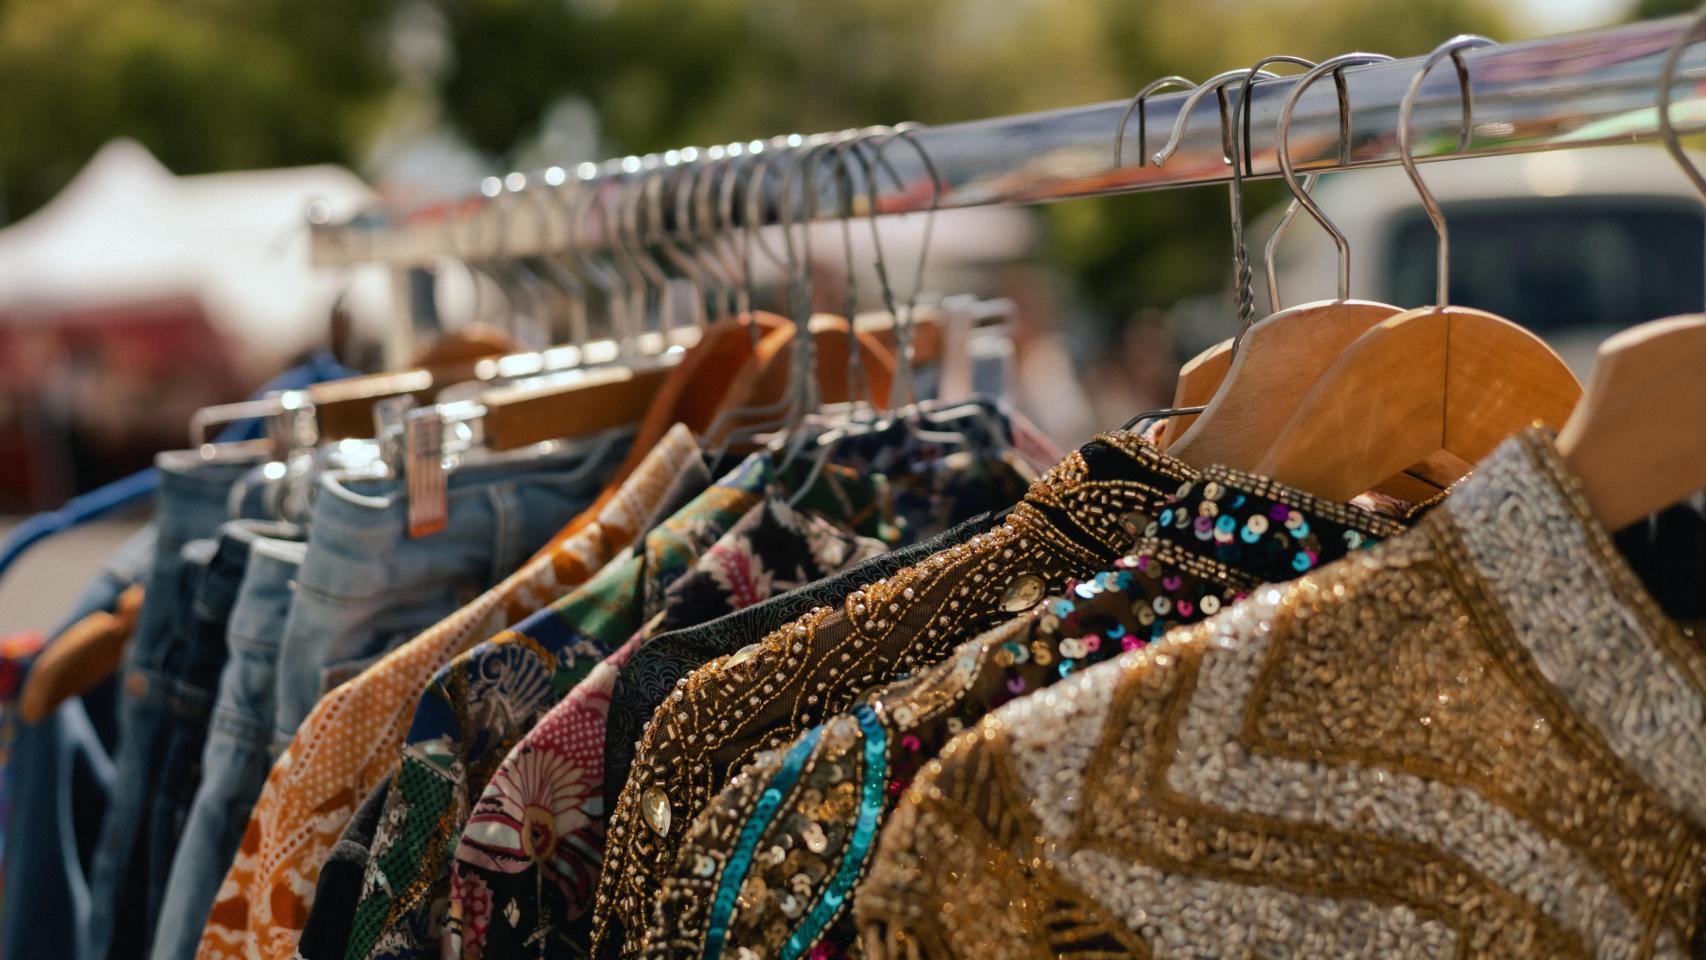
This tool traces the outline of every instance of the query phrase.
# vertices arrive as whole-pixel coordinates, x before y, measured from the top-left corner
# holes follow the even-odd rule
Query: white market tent
[[[65,309],[147,302],[178,296],[196,297],[220,332],[241,346],[238,353],[256,375],[274,372],[292,356],[325,340],[330,306],[344,289],[359,329],[367,336],[382,337],[390,289],[382,273],[371,270],[340,274],[310,267],[307,255],[306,211],[311,201],[325,201],[334,216],[347,216],[373,200],[373,191],[350,171],[333,165],[176,177],[137,142],[120,138],[104,145],[61,193],[40,210],[0,231],[0,324],[40,322]]]

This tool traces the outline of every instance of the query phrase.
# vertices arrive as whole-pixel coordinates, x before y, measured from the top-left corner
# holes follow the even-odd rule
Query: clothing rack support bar
[[[1478,49],[1463,53],[1474,97],[1474,126],[1468,149],[1457,150],[1461,112],[1457,72],[1444,63],[1426,80],[1414,112],[1415,150],[1420,161],[1519,153],[1642,141],[1657,138],[1656,93],[1666,52],[1690,18],[1677,17]],[[915,136],[942,177],[941,208],[1040,203],[1075,198],[1223,183],[1230,179],[1217,105],[1211,97],[1192,116],[1178,150],[1163,166],[1140,156],[1136,116],[1128,126],[1122,166],[1113,167],[1113,134],[1127,103],[1120,101],[917,129]],[[313,262],[326,267],[377,262],[398,266],[431,264],[438,257],[468,258],[530,255],[562,248],[568,228],[563,193],[578,186],[613,191],[624,173],[656,168],[662,157],[609,160],[587,176],[561,169],[488,180],[488,190],[456,201],[409,210],[375,207],[343,223],[311,223]],[[1397,121],[1402,98],[1422,56],[1344,70],[1352,114],[1350,148],[1341,157],[1339,103],[1334,83],[1319,83],[1305,93],[1295,113],[1291,141],[1298,171],[1328,171],[1397,164]],[[1279,110],[1294,81],[1284,78],[1257,83],[1252,92],[1252,179],[1276,178],[1275,133]],[[897,138],[884,152],[904,187],[896,190],[885,174],[878,206],[884,214],[927,210],[932,196],[928,172],[911,146]],[[1686,51],[1675,81],[1672,116],[1679,132],[1706,130],[1706,41]],[[1186,92],[1153,96],[1145,106],[1149,153],[1164,145]],[[577,244],[593,250],[606,244],[601,216],[586,216]],[[819,210],[836,209],[827,187]],[[1235,83],[1225,90],[1233,107],[1240,93]]]

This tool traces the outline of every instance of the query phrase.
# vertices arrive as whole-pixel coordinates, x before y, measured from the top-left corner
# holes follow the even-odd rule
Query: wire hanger
[[[1231,163],[1231,135],[1223,87],[1231,81],[1249,75],[1249,69],[1223,71],[1198,86],[1179,76],[1164,77],[1142,88],[1128,106],[1116,128],[1114,165],[1117,170],[1122,161],[1125,126],[1134,109],[1139,119],[1140,167],[1152,162],[1159,166],[1176,150],[1183,137],[1189,118],[1206,95],[1214,91],[1221,112],[1223,156]],[[1217,347],[1213,347],[1184,364],[1179,373],[1173,402],[1170,406],[1138,413],[1121,427],[1128,432],[1141,423],[1198,414],[1213,388],[1204,389],[1201,384],[1211,376],[1216,384],[1224,366],[1212,357]],[[1176,115],[1172,131],[1166,144],[1152,156],[1143,149],[1146,143],[1145,104],[1148,96],[1168,86],[1178,85],[1181,81],[1192,90]],[[1171,422],[1163,430],[1176,434],[1176,424]]]
[[[1251,88],[1256,78],[1277,78],[1275,74],[1262,68],[1271,63],[1285,62],[1312,68],[1315,62],[1288,55],[1276,55],[1262,59],[1244,71],[1229,71],[1212,78],[1221,115],[1224,154],[1232,158],[1229,191],[1234,258],[1234,292],[1241,325],[1236,335],[1207,348],[1182,364],[1177,374],[1174,397],[1170,410],[1192,412],[1172,414],[1168,411],[1155,411],[1140,415],[1138,421],[1165,417],[1155,436],[1156,444],[1166,450],[1195,422],[1224,379],[1238,340],[1243,334],[1253,310],[1245,305],[1251,298],[1248,255],[1244,237],[1242,182],[1237,156],[1237,133],[1229,127],[1224,84],[1241,77],[1239,106],[1245,120],[1244,139],[1248,151]],[[1158,166],[1170,158],[1182,137],[1184,123],[1193,110],[1194,102],[1188,100],[1182,108],[1169,142],[1154,158]],[[1298,206],[1294,200],[1278,222],[1266,248],[1269,257],[1268,274],[1273,274],[1271,257],[1279,237],[1289,226]]]
[[[1277,80],[1278,75],[1266,70],[1242,68],[1222,72],[1195,86],[1183,77],[1169,76],[1153,82],[1139,91],[1127,108],[1116,128],[1114,165],[1117,170],[1122,161],[1125,125],[1134,111],[1138,114],[1140,149],[1146,142],[1144,106],[1148,96],[1167,86],[1186,85],[1193,90],[1180,107],[1167,143],[1152,155],[1140,151],[1139,166],[1152,162],[1159,166],[1172,156],[1182,141],[1189,119],[1203,99],[1210,93],[1216,94],[1220,111],[1223,159],[1230,164],[1235,163],[1235,140],[1223,87],[1229,83],[1254,76]],[[1163,430],[1164,435],[1177,436],[1183,429],[1182,418],[1199,414],[1223,376],[1228,360],[1229,340],[1201,352],[1180,369],[1172,406],[1138,413],[1121,426],[1123,430],[1131,430],[1140,423],[1173,417]],[[1241,219],[1234,219],[1234,252],[1235,278],[1239,263],[1237,251],[1242,246]],[[1239,202],[1238,184],[1231,184],[1231,193],[1235,207]]]
[[[794,298],[805,291],[796,288],[796,251],[789,234],[790,199],[784,189],[776,197],[776,212],[784,237],[790,241],[785,245],[784,275],[789,314],[784,325],[760,338],[756,330],[751,331],[752,355],[729,402],[719,411],[706,432],[707,440],[713,444],[712,462],[720,460],[737,440],[781,425],[786,419],[793,397],[789,390],[772,402],[751,402],[769,356],[780,356],[779,350],[792,343],[807,316],[793,316],[798,310]],[[752,276],[751,254],[755,246],[771,254],[759,233],[762,216],[763,185],[777,158],[794,166],[804,162],[800,150],[807,145],[803,137],[788,137],[777,149],[765,151],[758,156],[746,182],[742,246],[742,267],[750,291]],[[810,145],[811,150],[822,146],[823,138],[815,138]]]
[[[1449,235],[1439,205],[1419,175],[1411,144],[1411,117],[1424,80],[1433,67],[1448,57],[1457,68],[1463,116],[1459,145],[1466,146],[1472,131],[1472,92],[1461,52],[1493,41],[1465,34],[1436,47],[1411,82],[1400,109],[1398,132],[1399,156],[1437,232],[1439,245],[1437,303],[1387,318],[1355,340],[1316,383],[1256,468],[1263,474],[1330,499],[1345,500],[1376,488],[1416,503],[1454,482],[1510,435],[1538,420],[1556,426],[1565,422],[1580,393],[1580,386],[1558,355],[1531,332],[1486,311],[1449,304]]]
[[[1706,380],[1706,314],[1693,314],[1648,322],[1610,337],[1600,346],[1586,391],[1558,436],[1558,447],[1580,482],[1589,504],[1605,528],[1617,531],[1706,487]],[[1658,122],[1663,143],[1695,189],[1706,201],[1706,180],[1681,145],[1671,119],[1672,94],[1682,54],[1706,24],[1705,5],[1668,51],[1658,91]]]
[[[1375,324],[1403,312],[1395,305],[1350,298],[1350,247],[1347,239],[1298,181],[1289,152],[1292,115],[1304,92],[1321,76],[1331,74],[1340,87],[1340,157],[1342,163],[1350,148],[1351,117],[1340,71],[1347,67],[1392,60],[1383,54],[1353,53],[1337,56],[1312,67],[1297,79],[1283,104],[1277,130],[1277,153],[1282,177],[1293,194],[1293,206],[1303,208],[1327,230],[1338,248],[1338,299],[1312,302],[1277,310],[1253,324],[1253,298],[1247,289],[1240,296],[1240,312],[1244,324],[1230,346],[1227,372],[1203,412],[1168,449],[1169,454],[1195,465],[1224,464],[1243,469],[1254,468],[1319,376],[1330,367],[1347,346]],[[1270,302],[1277,302],[1277,277],[1269,244]],[[1234,181],[1240,180],[1239,168],[1247,167],[1250,145],[1244,142],[1244,157],[1234,162]],[[1240,267],[1240,282],[1247,285],[1251,273],[1247,264]],[[1248,111],[1250,95],[1245,94],[1240,106]]]

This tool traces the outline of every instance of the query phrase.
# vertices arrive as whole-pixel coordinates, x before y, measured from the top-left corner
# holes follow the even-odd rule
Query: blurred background
[[[394,290],[380,277],[310,269],[303,211],[315,199],[339,217],[377,200],[416,205],[461,194],[493,172],[908,119],[933,124],[1127,97],[1147,80],[1173,73],[1200,78],[1278,51],[1316,59],[1352,49],[1415,56],[1459,31],[1513,40],[1692,10],[1688,0],[1198,0],[1188,4],[1133,0],[76,0],[9,0],[0,6],[0,519],[46,508],[148,464],[155,450],[184,446],[190,413],[203,405],[240,398],[311,349],[328,348],[357,370],[377,367]],[[1231,332],[1226,197],[1218,187],[943,217],[929,290],[1008,296],[1019,305],[1014,400],[1060,444],[1069,446],[1169,398],[1179,362]],[[1582,367],[1619,303],[1631,322],[1699,307],[1702,256],[1699,206],[1680,175],[1645,147],[1444,164],[1437,181],[1454,217],[1454,296],[1533,326]],[[1357,173],[1356,202],[1335,204],[1331,177],[1318,193],[1364,251],[1352,294],[1410,304],[1430,296],[1432,235],[1399,173]],[[1332,246],[1306,222],[1282,250],[1286,303],[1331,294]],[[52,556],[37,557],[0,585],[0,634],[24,626],[7,611],[54,588]],[[1248,190],[1251,218],[1284,195],[1266,182]],[[1562,219],[1571,224],[1569,245],[1545,244]],[[1258,247],[1270,222],[1254,220],[1251,247]]]

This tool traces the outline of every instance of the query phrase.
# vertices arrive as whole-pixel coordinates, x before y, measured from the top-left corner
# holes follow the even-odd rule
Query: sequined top
[[[1396,522],[1353,507],[1335,505],[1249,475],[1216,466],[1178,489],[1135,547],[1110,570],[1070,584],[1068,590],[1009,623],[961,645],[947,661],[874,693],[846,714],[812,730],[788,749],[765,752],[730,783],[687,833],[676,874],[665,882],[647,939],[648,957],[777,958],[839,956],[855,943],[850,907],[855,884],[863,876],[883,819],[921,765],[962,729],[1001,705],[1114,656],[1145,645],[1169,628],[1203,620],[1257,585],[1294,578],[1300,565],[1326,564],[1402,531]]]
[[[1128,433],[1100,436],[1040,477],[1000,525],[964,544],[852,593],[837,607],[820,609],[690,676],[658,709],[647,729],[612,816],[594,920],[594,952],[600,956],[632,956],[641,952],[653,901],[664,877],[674,872],[681,834],[733,774],[760,750],[786,744],[825,719],[850,709],[858,694],[944,659],[958,643],[1034,606],[1073,576],[1089,576],[1129,550],[1134,514],[1149,518],[1193,471]]]
[[[869,957],[1230,956],[1684,956],[1699,949],[1706,875],[1706,650],[1666,619],[1595,521],[1547,435],[1535,431],[1508,440],[1411,532],[1281,587],[1264,588],[1215,618],[1086,671],[992,713],[926,764],[889,819],[853,910]]]
[[[773,497],[749,512],[698,560],[693,569],[669,586],[663,607],[647,630],[592,670],[586,679],[555,705],[509,753],[481,793],[457,844],[451,879],[447,927],[452,955],[465,960],[572,951],[572,944],[584,945],[602,848],[605,819],[603,781],[605,721],[616,673],[644,640],[669,626],[686,624],[753,605],[774,594],[832,574],[887,550],[880,541],[854,536],[821,518],[801,513]]]
[[[446,620],[383,657],[363,673],[323,695],[270,772],[203,931],[199,959],[283,960],[291,955],[310,910],[320,868],[359,805],[394,768],[418,695],[435,671],[459,653],[518,622],[581,583],[634,540],[643,521],[679,474],[705,471],[695,439],[687,428],[676,426],[579,532],[527,562],[521,569]]]

